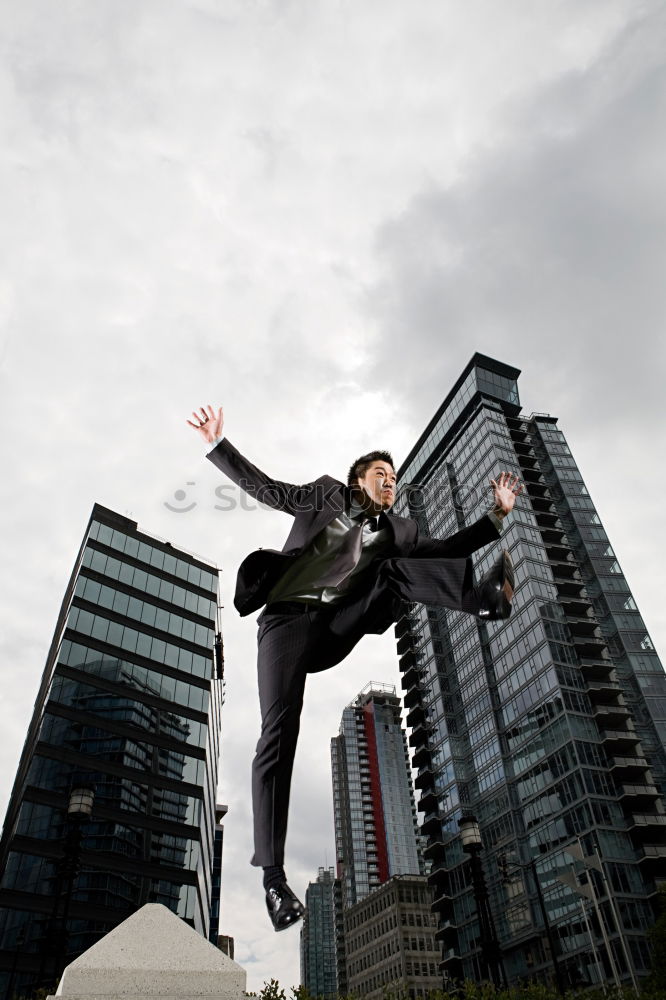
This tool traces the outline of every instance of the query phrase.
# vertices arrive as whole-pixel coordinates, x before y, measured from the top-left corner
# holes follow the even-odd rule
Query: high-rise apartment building
[[[344,996],[348,993],[347,985],[344,946],[341,884],[333,868],[320,867],[316,881],[308,883],[305,900],[306,911],[302,923],[300,942],[301,983],[312,997],[333,1000],[339,995]]]
[[[338,873],[342,883],[343,904],[346,908],[363,899],[370,891],[397,874],[424,874],[424,862],[421,854],[406,738],[400,719],[401,704],[393,686],[370,683],[343,712],[339,735],[331,740],[335,830]]]
[[[27,993],[39,982],[51,983],[60,969],[146,902],[162,902],[207,937],[209,931],[221,708],[223,697],[221,638],[216,632],[218,577],[216,566],[137,529],[137,523],[97,504],[93,508],[60,611],[10,800],[0,843],[0,996]]]
[[[482,978],[482,931],[457,824],[464,814],[474,814],[480,825],[491,907],[509,981],[528,975],[548,979],[552,967],[537,890],[529,865],[534,862],[561,968],[580,979],[598,980],[593,948],[580,908],[580,894],[559,880],[576,864],[565,848],[579,842],[588,857],[598,850],[609,891],[599,873],[591,868],[613,955],[607,955],[597,922],[589,924],[607,979],[612,978],[612,958],[622,977],[648,968],[647,929],[652,921],[657,879],[666,875],[666,817],[663,799],[666,777],[666,682],[664,671],[597,512],[555,416],[521,413],[516,369],[476,353],[398,471],[400,491],[394,512],[415,517],[425,533],[442,538],[473,521],[492,506],[488,480],[504,469],[517,472],[527,487],[505,525],[502,541],[475,554],[477,579],[507,547],[515,564],[517,586],[511,619],[487,624],[462,613],[413,605],[396,627],[407,718],[426,837],[445,976]],[[502,856],[509,858],[512,877],[508,886],[501,879]]]

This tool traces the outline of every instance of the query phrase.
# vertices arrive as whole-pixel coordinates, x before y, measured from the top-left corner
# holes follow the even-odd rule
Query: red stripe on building
[[[389,880],[389,870],[382,798],[375,729],[374,710],[373,703],[364,705],[364,726],[367,743],[373,814],[377,846],[379,879],[381,884]]]

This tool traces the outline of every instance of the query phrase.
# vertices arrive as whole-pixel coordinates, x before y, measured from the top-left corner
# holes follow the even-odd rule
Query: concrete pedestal
[[[146,1000],[151,997],[163,999],[167,997],[187,1000],[242,1000],[246,985],[246,973],[241,967],[161,904],[147,904],[114,929],[66,968],[55,996],[67,1000]]]

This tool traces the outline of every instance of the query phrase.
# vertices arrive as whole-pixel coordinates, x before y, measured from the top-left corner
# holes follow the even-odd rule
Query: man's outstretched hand
[[[491,483],[493,488],[495,505],[493,513],[502,518],[508,514],[513,508],[517,497],[523,490],[523,484],[519,480],[517,476],[503,471],[496,480],[492,478]]]
[[[223,426],[223,408],[219,407],[217,414],[209,404],[207,408],[201,407],[199,414],[192,410],[192,415],[197,422],[195,423],[189,420],[185,421],[197,431],[205,442],[210,443],[222,434]]]

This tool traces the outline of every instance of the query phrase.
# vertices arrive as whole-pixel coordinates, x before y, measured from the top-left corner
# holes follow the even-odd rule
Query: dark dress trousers
[[[388,528],[389,546],[363,575],[363,582],[339,603],[319,604],[289,602],[267,607],[258,620],[258,681],[262,726],[252,770],[255,851],[251,863],[258,866],[283,865],[292,770],[298,735],[306,675],[340,664],[364,634],[384,632],[397,618],[402,602],[422,602],[470,612],[476,611],[470,554],[500,537],[497,527],[487,515],[444,540],[422,536],[415,521],[385,512],[380,515],[380,526]],[[327,475],[301,486],[272,479],[243,457],[226,437],[206,456],[230,479],[256,500],[293,516],[292,527],[282,551],[261,548],[246,557],[239,568],[234,603],[241,616],[262,609],[273,587],[292,563],[328,525],[350,506],[350,488]]]

